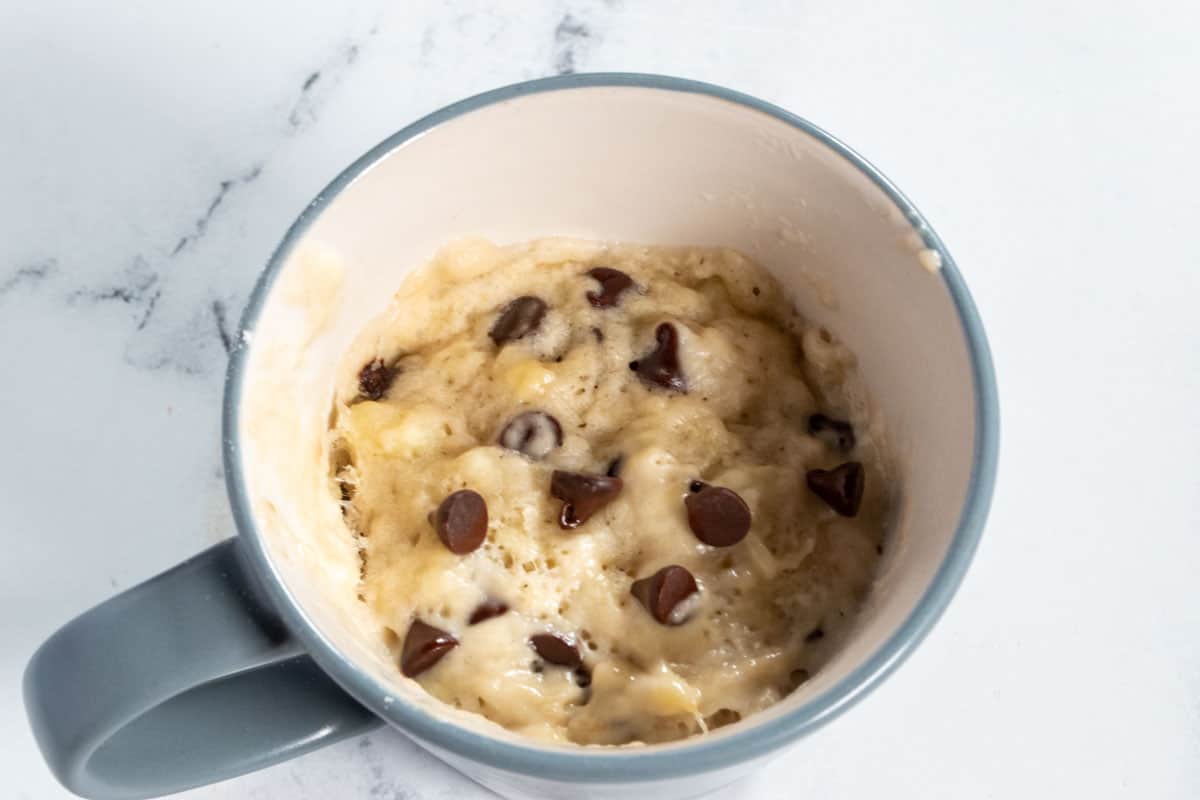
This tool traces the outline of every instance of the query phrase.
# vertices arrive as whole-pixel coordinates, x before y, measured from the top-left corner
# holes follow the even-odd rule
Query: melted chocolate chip
[[[488,334],[498,347],[510,341],[517,340],[537,330],[540,326],[547,309],[547,304],[537,296],[526,296],[515,298],[502,311]]]
[[[360,395],[369,400],[376,401],[382,399],[390,388],[399,371],[394,367],[388,366],[380,359],[375,359],[364,366],[360,371],[358,377]]]
[[[540,410],[532,410],[521,413],[509,421],[500,434],[498,441],[501,446],[521,453],[534,460],[542,460],[554,449],[562,445],[563,437],[561,425],[554,417]]]
[[[805,637],[804,641],[807,643],[812,643],[821,640],[826,635],[822,627],[818,626],[808,633]]]
[[[861,462],[850,461],[831,470],[813,469],[806,474],[806,483],[809,489],[839,514],[846,517],[854,517],[859,511],[865,487],[865,473]]]
[[[687,382],[681,371],[678,355],[678,334],[675,326],[669,323],[662,323],[655,330],[656,348],[629,365],[644,383],[680,392],[687,392]]]
[[[415,677],[433,666],[460,642],[447,632],[419,620],[414,620],[406,636],[402,647],[401,668],[404,675],[411,678]]]
[[[624,455],[618,455],[610,462],[606,470],[606,475],[609,477],[616,477],[618,476],[623,465]]]
[[[700,491],[688,495],[685,500],[689,526],[700,541],[715,547],[726,547],[739,543],[747,534],[751,525],[751,513],[749,508],[738,494],[728,488],[705,485]]]
[[[687,621],[689,614],[694,608],[694,601],[697,597],[698,587],[693,576],[685,567],[672,565],[661,569],[653,575],[633,582],[631,592],[656,620],[665,625],[679,625]]]
[[[850,452],[856,446],[856,439],[853,427],[847,422],[831,418],[821,413],[817,413],[810,416],[808,420],[808,432],[826,443],[844,453]]]
[[[545,633],[531,636],[528,643],[540,657],[549,663],[574,669],[582,666],[582,658],[575,644],[567,639],[555,634]]]
[[[586,274],[600,283],[601,292],[587,292],[586,296],[591,305],[597,308],[605,308],[617,305],[623,292],[633,286],[633,281],[627,274],[618,270],[606,267],[597,267],[589,270]]]
[[[488,523],[488,515],[486,503],[481,495],[471,490],[459,490],[446,497],[439,506],[434,516],[434,526],[442,542],[451,552],[461,555],[472,552],[482,544],[486,536]]]
[[[502,601],[494,599],[487,599],[478,606],[471,614],[468,620],[468,625],[475,625],[498,616],[505,614],[509,610],[509,606]]]
[[[560,513],[560,526],[564,529],[572,529],[581,525],[618,495],[624,485],[620,478],[555,470],[552,475],[550,491],[552,496],[565,502]]]

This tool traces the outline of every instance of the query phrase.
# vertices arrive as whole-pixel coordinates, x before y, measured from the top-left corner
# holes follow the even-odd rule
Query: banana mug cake
[[[361,598],[377,616],[402,674],[442,701],[536,738],[585,744],[650,743],[682,738],[742,719],[784,698],[827,660],[870,586],[882,547],[889,496],[885,462],[852,355],[825,330],[804,321],[770,273],[731,249],[643,247],[548,239],[507,248],[476,240],[452,245],[403,283],[388,311],[365,330],[345,360],[331,422],[332,484],[362,550]]]

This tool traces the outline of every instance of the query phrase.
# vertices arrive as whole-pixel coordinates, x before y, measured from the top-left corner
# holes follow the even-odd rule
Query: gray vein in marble
[[[205,374],[205,370],[184,362],[180,361],[165,353],[161,353],[153,357],[137,358],[127,352],[123,357],[123,362],[138,369],[152,372],[162,370],[172,369],[181,374],[194,377]]]
[[[225,352],[218,336],[213,335],[214,323],[210,305],[206,305],[201,309],[196,309],[182,322],[164,316],[164,321],[156,325],[157,330],[154,336],[135,337],[128,342],[123,357],[124,362],[136,368],[150,371],[169,370],[191,376],[209,375],[220,364],[224,363]]]
[[[270,161],[270,154],[264,154],[218,183],[188,226],[131,255],[116,272],[89,285],[69,284],[61,288],[69,305],[98,308],[118,307],[129,311],[135,335],[127,341],[123,361],[142,370],[168,369],[192,376],[208,374],[219,364],[219,354],[229,355],[236,337],[236,318],[229,312],[236,299],[216,286],[202,302],[191,301],[184,290],[195,285],[195,272],[189,260],[229,213],[232,198],[263,175]],[[285,132],[288,136],[299,134],[316,122],[322,105],[330,99],[350,68],[359,61],[366,41],[380,33],[377,21],[366,33],[343,41],[326,59],[307,72],[298,83],[298,94],[290,105],[283,108]],[[7,275],[0,274],[0,297],[53,281],[60,287],[71,272],[62,270],[58,258],[49,257],[24,265]]]
[[[159,287],[155,287],[154,291],[149,296],[135,329],[138,331],[144,330],[155,310],[163,290]]]
[[[555,28],[553,35],[554,45],[554,55],[553,66],[555,74],[562,75],[576,73],[581,52],[593,37],[593,32],[587,24],[570,12],[566,12],[562,17]]]
[[[179,238],[170,255],[175,256],[204,236],[215,213],[231,192],[237,188],[251,183],[261,175],[264,166],[264,162],[257,162],[241,174],[232,178],[220,181],[217,191],[204,212],[195,222],[191,231]]]
[[[372,746],[372,740],[367,736],[359,741],[357,747],[364,754],[372,783],[368,790],[370,798],[385,798],[390,791],[394,800],[418,800],[403,789],[398,789],[385,780],[383,764],[376,759],[379,757],[369,752]]]
[[[310,72],[301,83],[299,94],[287,115],[287,125],[292,132],[299,132],[312,124],[317,120],[320,108],[331,91],[339,83],[345,71],[356,63],[361,53],[361,47],[359,43],[351,41],[340,46],[326,63]],[[368,37],[376,35],[379,28],[375,26],[368,31]]]
[[[226,306],[222,300],[213,300],[211,304],[211,309],[214,319],[218,336],[224,350],[227,356],[231,352],[233,343],[233,335],[228,327]]]
[[[186,231],[176,237],[170,250],[149,250],[136,255],[126,270],[106,284],[74,290],[66,298],[73,304],[86,303],[92,305],[118,303],[132,309],[136,332],[145,330],[153,318],[163,296],[168,268],[200,245],[233,196],[241,189],[253,183],[265,172],[269,158],[263,157],[252,162],[247,168],[217,183],[215,191]],[[232,349],[234,338],[228,307],[224,300],[216,299],[193,311],[191,319],[155,336],[155,341],[131,340],[123,357],[127,363],[149,371],[170,368],[188,375],[203,375],[212,368],[211,343],[215,337],[226,357]],[[326,63],[308,73],[300,84],[299,95],[287,113],[286,123],[290,135],[300,132],[316,121],[320,106],[339,83],[345,71],[358,60],[361,50],[359,43],[351,41],[340,46]],[[43,268],[40,264],[25,268],[0,284],[0,290],[43,278],[54,269],[53,262]],[[379,31],[376,25],[367,34],[373,36]]]
[[[145,255],[138,254],[117,281],[97,287],[77,289],[68,294],[68,302],[98,304],[117,302],[134,309],[135,331],[141,331],[146,328],[154,314],[163,293],[160,271],[152,269]],[[219,182],[217,191],[192,226],[190,231],[179,238],[175,246],[165,258],[170,261],[201,240],[205,235],[218,210],[234,190],[254,182],[262,173],[265,164],[259,161],[240,174]],[[230,348],[228,332],[224,331],[225,322],[223,314],[219,322],[222,344],[227,354]]]
[[[151,269],[143,256],[137,255],[121,275],[119,281],[97,287],[76,289],[68,295],[67,300],[73,304],[86,303],[95,305],[115,302],[129,307],[133,310],[137,330],[145,329],[161,295],[160,279],[158,273]]]
[[[57,271],[58,263],[55,258],[47,258],[19,268],[8,277],[0,282],[0,297],[21,286],[35,285],[40,283]]]

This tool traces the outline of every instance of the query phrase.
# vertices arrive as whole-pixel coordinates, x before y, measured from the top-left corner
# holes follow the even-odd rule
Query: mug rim
[[[694,80],[643,73],[585,73],[536,79],[494,89],[446,106],[393,133],[348,166],[317,194],[287,230],[256,282],[245,309],[227,368],[223,406],[223,451],[227,492],[242,544],[274,606],[309,654],[342,688],[390,724],[439,749],[496,769],[556,780],[590,783],[625,783],[636,780],[660,780],[720,770],[774,752],[827,723],[856,704],[898,667],[933,628],[960,585],[977,547],[991,503],[997,468],[999,433],[998,396],[991,354],[977,310],[948,249],[909,199],[871,163],[831,134],[785,109],[738,91]],[[970,480],[954,536],[938,569],[908,617],[868,658],[834,685],[778,717],[719,738],[693,737],[666,747],[617,748],[551,747],[502,740],[439,717],[403,698],[359,668],[323,636],[296,601],[272,563],[252,514],[242,468],[240,440],[240,405],[249,349],[246,331],[252,331],[276,279],[295,246],[316,219],[355,180],[401,145],[443,124],[484,107],[533,94],[593,87],[649,89],[703,95],[771,116],[817,139],[879,187],[941,260],[940,278],[944,281],[958,315],[971,367],[975,406],[975,432]]]

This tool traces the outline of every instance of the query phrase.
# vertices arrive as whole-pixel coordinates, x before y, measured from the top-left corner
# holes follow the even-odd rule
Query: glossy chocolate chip
[[[586,296],[591,305],[597,308],[607,308],[617,305],[623,292],[633,286],[633,281],[627,274],[618,270],[606,267],[597,267],[589,270],[586,274],[600,283],[600,292],[588,291]]]
[[[398,372],[396,368],[385,364],[381,359],[376,359],[363,366],[358,375],[359,391],[360,395],[366,399],[376,401],[382,399],[390,388]]]
[[[853,518],[859,511],[865,487],[865,472],[860,462],[850,461],[831,470],[813,469],[806,474],[806,483],[809,489],[840,515]]]
[[[490,619],[503,615],[509,610],[509,606],[502,601],[494,599],[487,599],[474,609],[468,620],[468,625],[475,625]]]
[[[630,368],[635,371],[644,383],[680,392],[687,392],[687,382],[682,373],[678,357],[678,334],[675,326],[669,323],[662,323],[655,329],[656,348],[630,364]]]
[[[521,413],[509,421],[501,432],[498,440],[500,445],[508,449],[517,451],[534,460],[542,460],[554,449],[562,445],[563,437],[561,425],[554,417],[540,410],[533,410]]]
[[[618,455],[610,462],[606,470],[606,475],[609,477],[617,477],[622,469],[624,457],[623,455]]]
[[[439,506],[434,516],[434,526],[442,542],[450,551],[460,555],[472,552],[482,544],[486,536],[488,524],[488,515],[486,503],[481,495],[471,490],[459,490],[446,497]]]
[[[817,413],[810,416],[808,420],[808,432],[833,447],[844,453],[850,452],[856,446],[856,439],[853,427],[847,422],[831,418],[821,413]]]
[[[689,492],[696,493],[701,491],[709,485],[699,480],[694,480],[689,483]]]
[[[488,334],[495,344],[500,345],[519,339],[538,330],[547,310],[547,304],[538,297],[526,295],[515,299],[504,308]]]
[[[575,644],[565,638],[555,634],[545,633],[530,637],[529,644],[540,657],[549,663],[574,669],[582,666],[582,658]]]
[[[401,661],[401,668],[404,675],[412,678],[424,672],[433,666],[460,642],[447,632],[423,622],[418,619],[412,623],[403,643]]]
[[[550,491],[552,496],[565,502],[560,513],[560,526],[564,529],[572,529],[581,525],[618,495],[623,487],[621,478],[555,470],[552,475]]]
[[[679,625],[687,621],[698,599],[698,587],[693,576],[685,567],[672,565],[661,569],[653,575],[633,582],[631,592],[655,619],[665,625]]]
[[[806,682],[810,679],[810,674],[808,670],[802,668],[792,669],[789,675],[789,679],[793,689],[796,688]]]
[[[705,485],[700,491],[687,495],[685,502],[689,526],[700,541],[715,547],[727,547],[739,543],[747,534],[751,525],[751,511],[739,495],[728,488]]]

